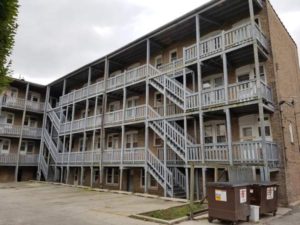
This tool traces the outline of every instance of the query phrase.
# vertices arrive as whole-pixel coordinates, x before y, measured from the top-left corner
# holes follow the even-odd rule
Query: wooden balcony
[[[98,116],[87,117],[85,120],[85,118],[77,120],[75,120],[72,122],[67,122],[60,125],[60,134],[64,134],[72,131],[73,132],[81,132],[85,130],[95,129],[96,128],[101,127],[102,123],[102,115],[96,115]]]
[[[36,139],[40,139],[41,137],[42,128],[36,128],[23,126],[23,133],[22,131],[22,127],[20,126],[16,126],[8,124],[0,124],[0,135],[11,137],[16,137],[16,138],[20,137],[21,133],[22,133],[23,138],[29,138]]]
[[[96,83],[80,89],[74,91],[68,94],[64,95],[60,97],[59,104],[60,106],[83,100],[86,98],[94,96],[105,91],[105,85],[104,81],[101,81]]]
[[[213,57],[219,54],[223,51],[228,52],[247,45],[252,44],[255,39],[262,47],[267,50],[269,49],[269,45],[266,37],[261,30],[257,25],[253,28],[251,24],[247,23],[229,30],[228,31],[224,31],[218,35],[212,37],[207,39],[201,40],[199,48],[199,53],[196,52],[198,51],[197,44],[195,44],[184,49],[184,63],[187,64],[194,63],[197,59],[199,54],[199,58],[203,60],[208,58]]]
[[[228,100],[229,104],[246,102],[258,99],[259,95],[257,84],[255,79],[250,81],[247,81],[239,83],[231,84],[228,87]],[[225,87],[220,87],[216,88],[202,91],[202,107],[204,108],[224,105],[226,102]],[[272,93],[271,88],[266,85],[262,80],[260,85],[261,89],[261,94],[263,98],[268,102],[272,103],[273,101]]]
[[[201,150],[201,145],[189,146],[188,149],[188,161],[198,162],[205,161],[203,162],[207,164],[211,163],[226,164],[230,163],[229,157],[228,144],[224,143],[220,144],[215,143],[213,144],[204,144],[204,154]],[[238,164],[251,165],[262,165],[265,161],[264,157],[264,153],[262,141],[248,141],[246,142],[234,142],[232,145],[232,156],[233,164],[238,165]],[[278,167],[280,160],[280,155],[279,150],[277,144],[270,142],[266,142],[266,150],[265,148],[266,159],[270,167]],[[205,159],[203,160],[203,154]]]
[[[145,162],[145,147],[140,147],[136,148],[124,149],[123,155],[123,159],[122,163],[128,165],[143,165]],[[106,164],[110,164],[117,165],[121,164],[121,158],[122,152],[121,154],[121,149],[115,149],[111,150],[104,150],[103,153],[103,163]]]
[[[26,103],[26,110],[29,111],[43,113],[44,111],[45,104],[42,102],[36,102],[27,100],[20,98],[1,97],[1,103],[2,107],[24,110]]]
[[[65,164],[74,165],[84,165],[99,164],[100,160],[100,149],[97,149],[93,151],[74,152],[67,153],[69,152],[62,153],[58,153],[57,156],[57,163],[60,164],[67,165]]]
[[[37,166],[38,162],[38,159],[39,155],[37,154],[29,154],[25,155],[20,155],[19,158],[19,165],[22,166]],[[15,166],[18,160],[18,155],[16,154],[11,153],[7,154],[0,154],[0,165],[3,166]]]

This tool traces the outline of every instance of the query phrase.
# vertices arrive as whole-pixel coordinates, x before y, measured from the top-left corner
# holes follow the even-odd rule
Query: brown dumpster
[[[249,221],[250,213],[250,209],[249,202],[250,204],[249,193],[249,184],[217,183],[208,183],[207,186],[208,208],[208,212],[209,216],[208,221],[211,222],[215,219],[232,222],[232,224],[236,224],[239,221]]]
[[[250,204],[260,206],[260,214],[264,214],[271,213],[275,216],[278,208],[278,186],[276,183],[266,182],[264,183],[259,183],[251,185],[249,190],[250,194]]]

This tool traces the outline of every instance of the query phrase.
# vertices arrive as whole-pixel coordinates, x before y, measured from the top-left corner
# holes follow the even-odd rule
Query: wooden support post
[[[196,190],[196,199],[197,201],[200,200],[200,194],[199,179],[199,169],[196,169],[195,172],[195,176]]]
[[[206,167],[202,167],[202,187],[203,191],[202,196],[204,199],[206,196],[206,192],[207,194],[206,189]]]
[[[44,112],[42,126],[42,132],[40,144],[39,155],[39,161],[38,165],[37,180],[40,181],[41,179],[41,158],[45,156],[43,156],[44,152],[44,130],[46,129],[47,115],[47,104],[49,103],[50,93],[50,88],[49,85],[46,89],[46,93],[45,102],[46,103],[44,108]]]
[[[216,166],[214,169],[214,182],[218,182],[218,169]]]
[[[226,118],[227,136],[228,152],[228,156],[229,162],[231,166],[233,165],[233,161],[232,146],[232,134],[231,121],[231,117],[229,108],[226,108],[225,110]]]
[[[72,113],[71,124],[71,128],[69,142],[68,157],[67,173],[66,178],[66,182],[68,185],[69,180],[70,168],[70,156],[72,149],[73,135],[72,131],[73,133],[73,125],[75,114],[75,103],[73,103],[72,106]]]
[[[85,167],[81,166],[81,172],[80,181],[80,185],[83,186],[84,170],[84,168]]]
[[[147,65],[147,69],[146,88],[146,106],[147,106],[146,110],[145,131],[145,156],[144,175],[144,192],[147,193],[148,193],[148,164],[147,159],[148,161],[147,154],[149,147],[149,113],[148,109],[149,101],[149,71],[151,52],[151,43],[149,39],[147,39],[147,53],[146,57]]]
[[[27,83],[26,88],[25,101],[22,118],[21,133],[19,138],[18,149],[17,156],[17,160],[15,170],[15,182],[18,182],[19,170],[20,153],[23,137],[23,132],[24,126],[26,115],[27,105],[29,89],[30,86],[29,83]]]
[[[203,120],[202,101],[202,73],[201,69],[200,52],[200,18],[198,14],[197,14],[195,18],[196,22],[196,33],[197,53],[197,68],[198,84],[198,88],[199,96],[198,94],[199,112],[199,127],[201,150],[201,156],[202,164],[206,163],[205,162],[205,158],[204,139],[204,125]]]
[[[195,167],[194,163],[192,163],[190,169],[191,170],[190,173],[190,204],[193,205],[194,201],[194,197],[195,181]]]

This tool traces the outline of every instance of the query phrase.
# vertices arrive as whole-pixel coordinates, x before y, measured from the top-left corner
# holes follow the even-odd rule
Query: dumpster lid
[[[253,183],[253,185],[262,186],[280,186],[275,182],[255,182],[257,183]]]
[[[243,187],[251,185],[248,183],[238,183],[222,182],[211,182],[207,183],[207,186],[210,187]]]

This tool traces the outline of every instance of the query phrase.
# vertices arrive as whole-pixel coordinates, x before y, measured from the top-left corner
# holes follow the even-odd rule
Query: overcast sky
[[[19,27],[17,33],[15,46],[12,57],[13,63],[14,76],[18,78],[21,77],[29,81],[43,84],[47,84],[56,79],[94,60],[103,56],[127,43],[180,16],[208,1],[208,0],[117,0],[61,0],[57,1],[49,0],[20,0],[19,21],[18,20]],[[300,47],[300,5],[299,0],[270,0],[282,20],[297,43]]]

